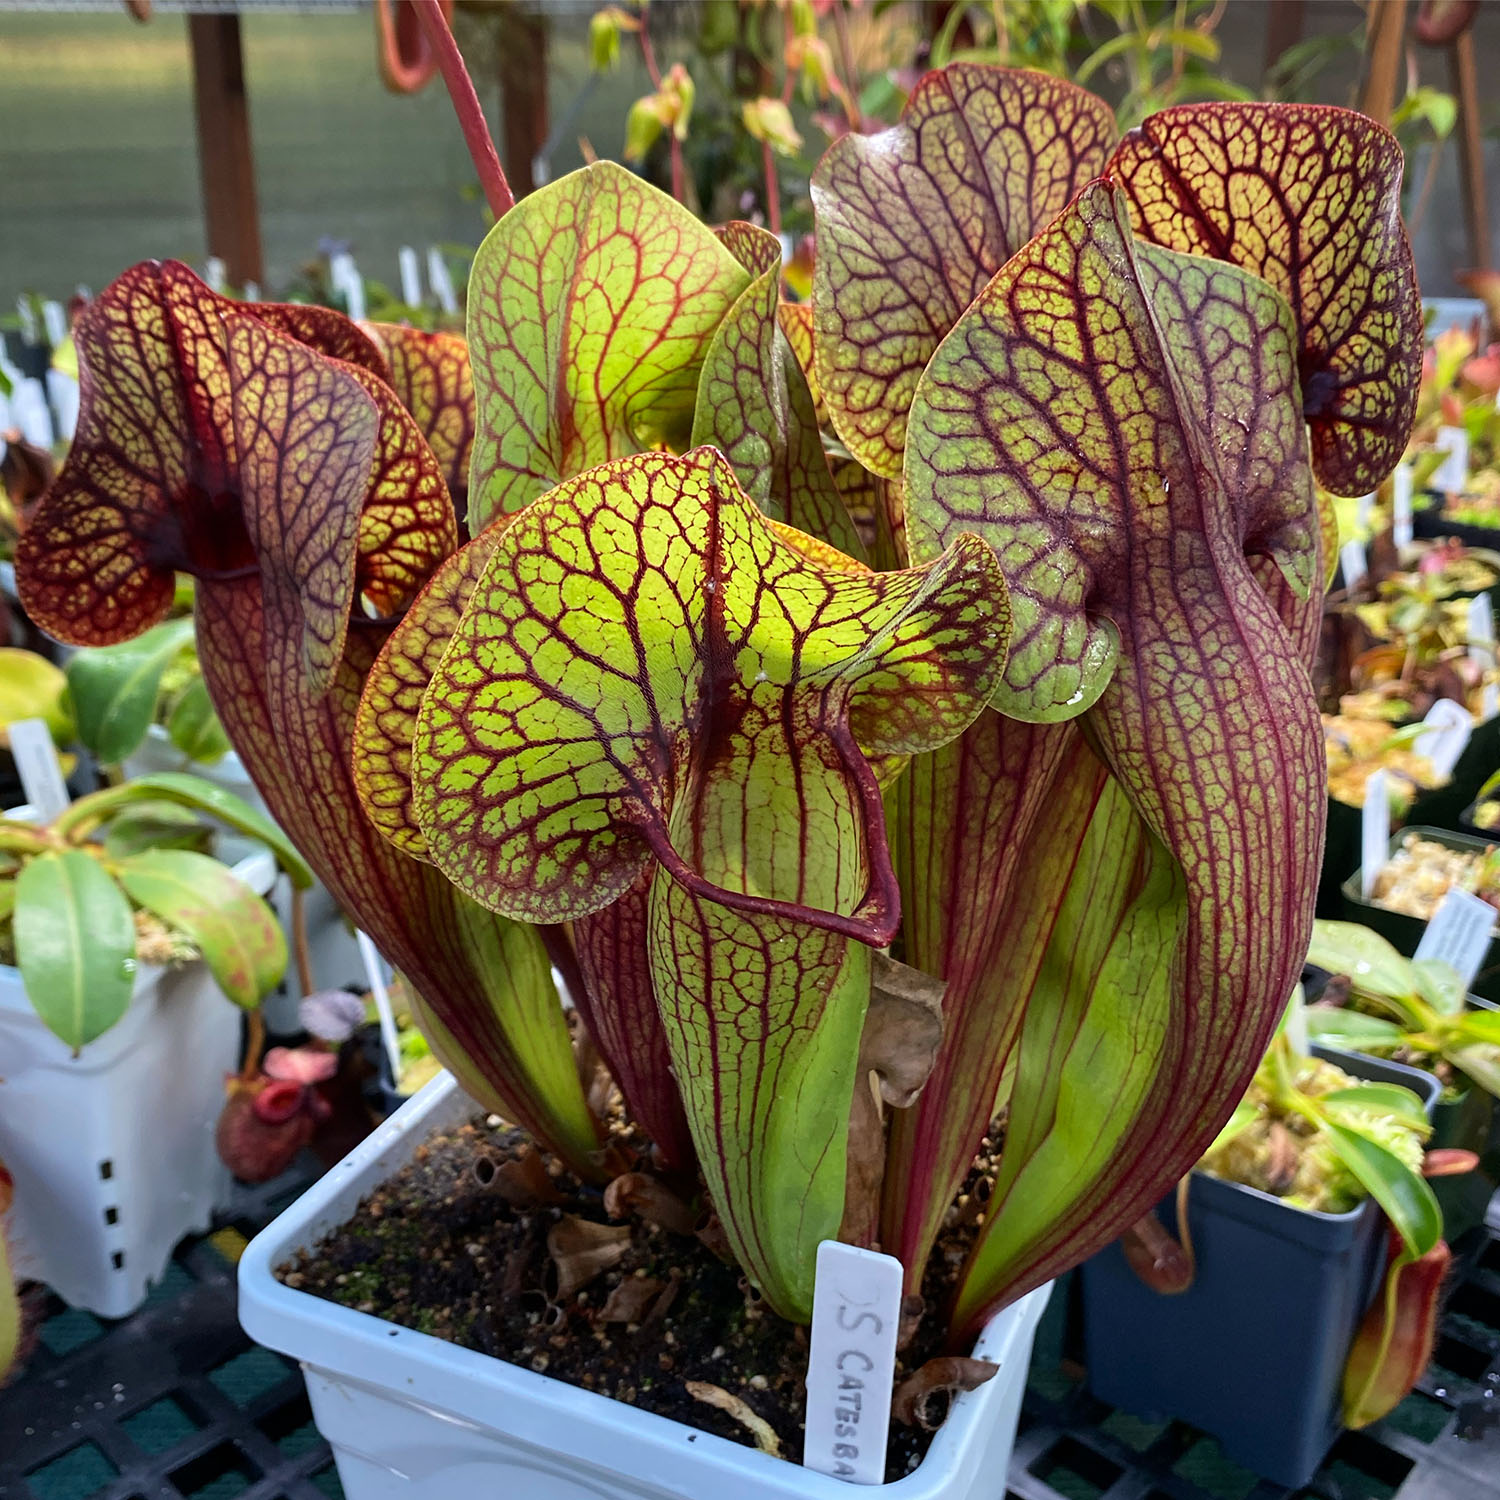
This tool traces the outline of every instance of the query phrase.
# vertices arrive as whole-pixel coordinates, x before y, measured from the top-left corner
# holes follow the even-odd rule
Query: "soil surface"
[[[603,1195],[548,1160],[542,1194],[558,1201],[510,1203],[497,1188],[497,1168],[531,1155],[523,1135],[494,1117],[478,1113],[468,1123],[433,1135],[409,1164],[364,1201],[351,1220],[276,1274],[287,1285],[537,1371],[746,1445],[757,1443],[748,1423],[690,1394],[688,1382],[706,1382],[742,1402],[775,1433],[782,1457],[801,1463],[807,1332],[771,1313],[738,1272],[696,1238],[631,1217],[628,1234],[603,1252],[619,1260],[565,1297],[558,1297],[559,1268],[548,1248],[569,1216],[620,1232],[623,1223],[606,1214]],[[952,1210],[924,1286],[926,1307],[941,1309],[974,1235],[993,1170],[992,1134]],[[886,1482],[902,1478],[919,1465],[932,1435],[891,1422]],[[941,1351],[942,1323],[928,1315],[897,1359],[896,1382]]]

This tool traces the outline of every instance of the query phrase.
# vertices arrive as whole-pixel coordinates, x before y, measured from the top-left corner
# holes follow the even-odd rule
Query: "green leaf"
[[[1484,1009],[1465,1011],[1456,1028],[1456,1035],[1463,1040],[1500,1046],[1500,1012]]]
[[[519,509],[560,482],[596,464],[665,442],[680,448],[690,432],[700,368],[714,331],[749,283],[749,275],[712,233],[677,202],[615,163],[597,162],[529,194],[495,225],[475,255],[467,310],[477,416],[469,501],[469,529],[476,535],[497,515]]]
[[[225,996],[244,1009],[254,1009],[284,976],[288,945],[279,923],[267,904],[223,865],[207,856],[184,850],[148,850],[120,860],[115,873],[131,899],[189,937],[202,954]]]
[[[1356,988],[1368,994],[1390,999],[1412,996],[1419,986],[1410,964],[1385,938],[1368,928],[1354,923],[1319,919],[1314,923],[1312,940],[1307,957],[1308,963],[1333,973],[1348,975]]]
[[[1443,1235],[1442,1211],[1428,1183],[1390,1151],[1349,1126],[1323,1116],[1321,1124],[1339,1158],[1379,1204],[1411,1255],[1417,1257],[1429,1252]]]
[[[29,861],[17,877],[14,925],[17,961],[28,996],[44,1024],[75,1052],[113,1026],[127,1010],[134,989],[136,935],[130,907],[120,889],[94,858],[79,849],[45,853]]]
[[[1211,1154],[1226,1145],[1246,1130],[1259,1118],[1260,1112],[1259,1106],[1249,1101],[1242,1101],[1235,1109],[1230,1118],[1215,1137],[1205,1154]]]
[[[709,342],[699,383],[692,441],[715,445],[729,460],[744,491],[766,513],[830,544],[849,556],[863,558],[863,547],[830,473],[807,380],[779,323],[782,252],[778,237],[748,224],[735,223],[720,230],[722,240],[754,279],[733,305]]]
[[[1468,999],[1462,976],[1447,961],[1439,959],[1413,959],[1411,967],[1423,999],[1440,1016],[1456,1016],[1464,1011]],[[1421,1020],[1425,1026],[1427,1019],[1424,1015]]]
[[[202,810],[229,827],[267,845],[297,888],[308,889],[313,882],[312,872],[295,847],[276,824],[233,794],[196,775],[184,772],[160,772],[138,778],[129,785],[134,791]]]
[[[120,859],[150,848],[187,848],[207,853],[212,839],[212,829],[197,813],[182,805],[164,801],[153,801],[129,805],[109,821],[105,833],[105,851],[111,858]]]
[[[114,765],[138,749],[153,719],[162,675],[176,654],[193,639],[193,621],[188,618],[165,622],[133,640],[115,645],[82,650],[71,658],[66,669],[80,740],[103,762]]]
[[[193,679],[182,692],[173,706],[166,727],[173,744],[192,760],[205,764],[211,764],[221,760],[231,747],[209,696],[206,684],[200,676]]]
[[[1390,1116],[1425,1138],[1431,1133],[1431,1125],[1422,1102],[1412,1090],[1399,1085],[1379,1082],[1366,1082],[1331,1091],[1318,1097],[1319,1108],[1345,1116],[1350,1113],[1373,1113]],[[1344,1123],[1358,1129],[1357,1120],[1344,1119]]]
[[[1500,1099],[1500,1049],[1488,1044],[1476,1044],[1445,1049],[1445,1057],[1488,1093]]]
[[[1375,1050],[1382,1053],[1393,1051],[1401,1045],[1405,1034],[1401,1026],[1389,1020],[1346,1009],[1312,1005],[1305,1012],[1309,1036],[1330,1047],[1356,1051]]]

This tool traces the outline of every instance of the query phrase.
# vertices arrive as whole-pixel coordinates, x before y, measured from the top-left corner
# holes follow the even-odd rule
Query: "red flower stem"
[[[506,178],[471,78],[437,0],[414,0],[416,14],[436,57],[489,206],[497,220],[514,206],[515,200]]]
[[[663,84],[663,78],[648,31],[648,12],[643,8],[639,22],[638,36],[643,62],[653,87],[659,92]],[[669,146],[671,169],[672,196],[677,202],[685,204],[685,179],[684,162],[681,142],[673,129],[670,135]]]
[[[844,0],[836,0],[833,12],[835,30],[843,73],[843,94],[841,100],[852,131],[859,132],[863,130],[863,119],[855,98],[857,75]]]
[[[762,147],[765,181],[765,190],[768,226],[771,232],[779,236],[781,229],[781,218],[779,200],[779,180],[770,141],[762,141]]]

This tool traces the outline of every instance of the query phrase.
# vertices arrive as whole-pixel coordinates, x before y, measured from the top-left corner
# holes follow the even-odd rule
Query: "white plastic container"
[[[849,1500],[855,1492],[841,1482],[677,1422],[304,1293],[276,1282],[272,1271],[349,1218],[376,1185],[397,1170],[434,1131],[463,1119],[475,1108],[446,1073],[433,1081],[252,1242],[239,1264],[240,1318],[251,1338],[301,1360],[317,1425],[333,1449],[347,1500],[451,1500],[465,1496],[543,1500]],[[918,1471],[885,1489],[893,1500],[990,1500],[1003,1493],[1035,1331],[1050,1292],[1045,1286],[994,1317],[973,1352],[1001,1365],[995,1378],[958,1400]]]
[[[176,970],[142,967],[130,1006],[117,1024],[75,1055],[39,1021],[15,967],[0,965],[0,1155],[15,1179],[15,1197],[7,1222],[17,1277],[46,1281],[70,1304],[115,1319],[139,1306],[183,1235],[208,1228],[215,1209],[227,1202],[231,1178],[217,1156],[213,1132],[224,1101],[224,1077],[238,1066],[242,1012],[221,994],[203,962]],[[276,870],[268,852],[238,863],[234,872],[264,893]]]

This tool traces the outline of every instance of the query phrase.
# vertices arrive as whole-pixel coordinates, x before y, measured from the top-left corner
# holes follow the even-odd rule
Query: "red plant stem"
[[[765,181],[765,190],[768,226],[771,232],[779,236],[781,229],[781,218],[779,200],[779,180],[770,141],[762,141],[762,147]]]
[[[258,1076],[266,1035],[264,1019],[259,1006],[247,1012],[247,1035],[244,1061],[239,1077],[246,1082],[251,1082]]]
[[[299,983],[304,996],[312,995],[316,990],[311,963],[306,919],[305,892],[294,887],[291,897],[291,919],[294,955]]]
[[[415,0],[415,11],[429,43],[435,54],[490,209],[498,220],[513,207],[515,201],[502,167],[470,75],[437,0]]]
[[[640,16],[638,33],[643,62],[653,87],[660,92],[663,84],[663,78],[648,30],[648,12],[644,8]],[[685,204],[685,174],[682,147],[674,129],[669,136],[669,149],[671,168],[672,196],[677,202]]]
[[[842,102],[852,131],[859,132],[863,131],[863,119],[855,95],[857,84],[857,74],[848,22],[845,0],[838,0],[833,9],[834,26],[843,76],[844,92]]]

